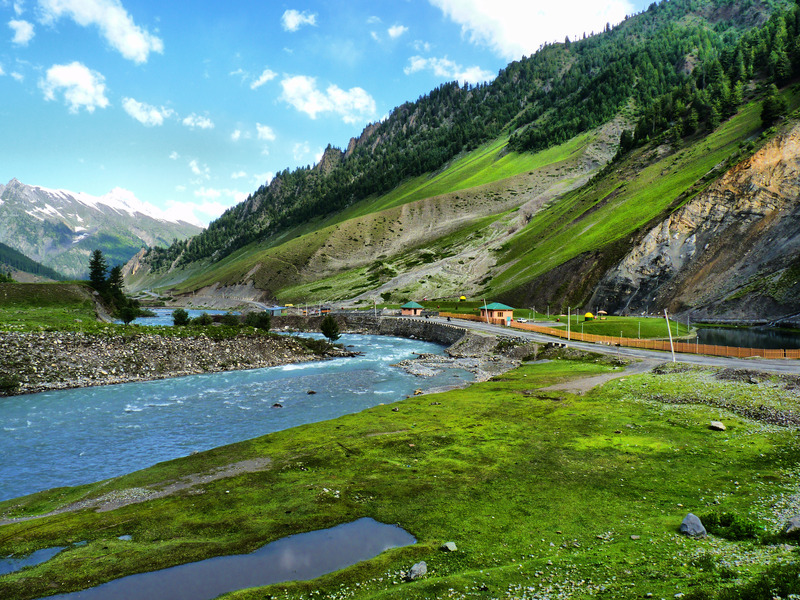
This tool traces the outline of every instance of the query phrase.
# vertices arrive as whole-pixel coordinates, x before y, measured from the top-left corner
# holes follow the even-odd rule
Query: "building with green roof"
[[[421,315],[424,308],[421,304],[411,301],[401,306],[401,314],[404,316],[417,316]]]

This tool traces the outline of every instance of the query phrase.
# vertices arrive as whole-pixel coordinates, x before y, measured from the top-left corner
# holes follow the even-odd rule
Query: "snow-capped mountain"
[[[0,241],[33,259],[70,277],[83,278],[87,274],[90,255],[94,249],[101,249],[110,265],[123,264],[144,246],[168,245],[176,239],[183,239],[199,233],[202,228],[195,224],[170,218],[157,208],[137,199],[132,192],[118,188],[99,198],[86,194],[27,185],[13,179],[6,185],[0,185]]]

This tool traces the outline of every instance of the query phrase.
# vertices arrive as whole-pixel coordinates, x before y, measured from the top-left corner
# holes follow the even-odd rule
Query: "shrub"
[[[759,530],[756,524],[732,513],[712,513],[701,517],[701,520],[706,529],[710,534],[732,540],[737,540],[758,539],[759,535]]]
[[[0,394],[12,394],[16,392],[20,385],[20,379],[15,375],[4,375],[0,377]]]
[[[202,314],[195,318],[191,320],[191,325],[203,326],[207,326],[213,324],[213,318],[207,313],[203,312]]]
[[[187,311],[181,308],[177,308],[172,312],[173,324],[175,326],[184,326],[190,324],[190,319]]]
[[[252,312],[247,314],[245,318],[245,324],[258,329],[267,330],[271,329],[271,319],[270,314],[265,311],[263,312]]]
[[[233,327],[237,327],[241,324],[239,319],[235,314],[227,313],[221,317],[220,321],[223,325]]]
[[[331,315],[327,315],[322,321],[320,327],[321,331],[330,342],[334,342],[340,338],[339,326],[335,319]]]

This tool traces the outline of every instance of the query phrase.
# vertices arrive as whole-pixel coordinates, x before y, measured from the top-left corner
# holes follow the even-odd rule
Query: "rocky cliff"
[[[656,226],[644,233],[623,260],[603,277],[592,298],[591,305],[629,313],[662,311],[665,307],[674,313],[690,313],[695,318],[757,318],[778,320],[800,314],[800,125],[795,124],[745,160],[731,169],[707,189],[693,198]]]

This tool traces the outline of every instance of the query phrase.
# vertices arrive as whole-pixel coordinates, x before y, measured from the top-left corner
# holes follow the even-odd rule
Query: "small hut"
[[[401,306],[401,314],[404,316],[420,316],[424,308],[421,304],[411,301]]]
[[[495,302],[481,307],[481,316],[484,320],[488,317],[490,319],[501,319],[508,324],[513,318],[513,308],[503,304]]]

